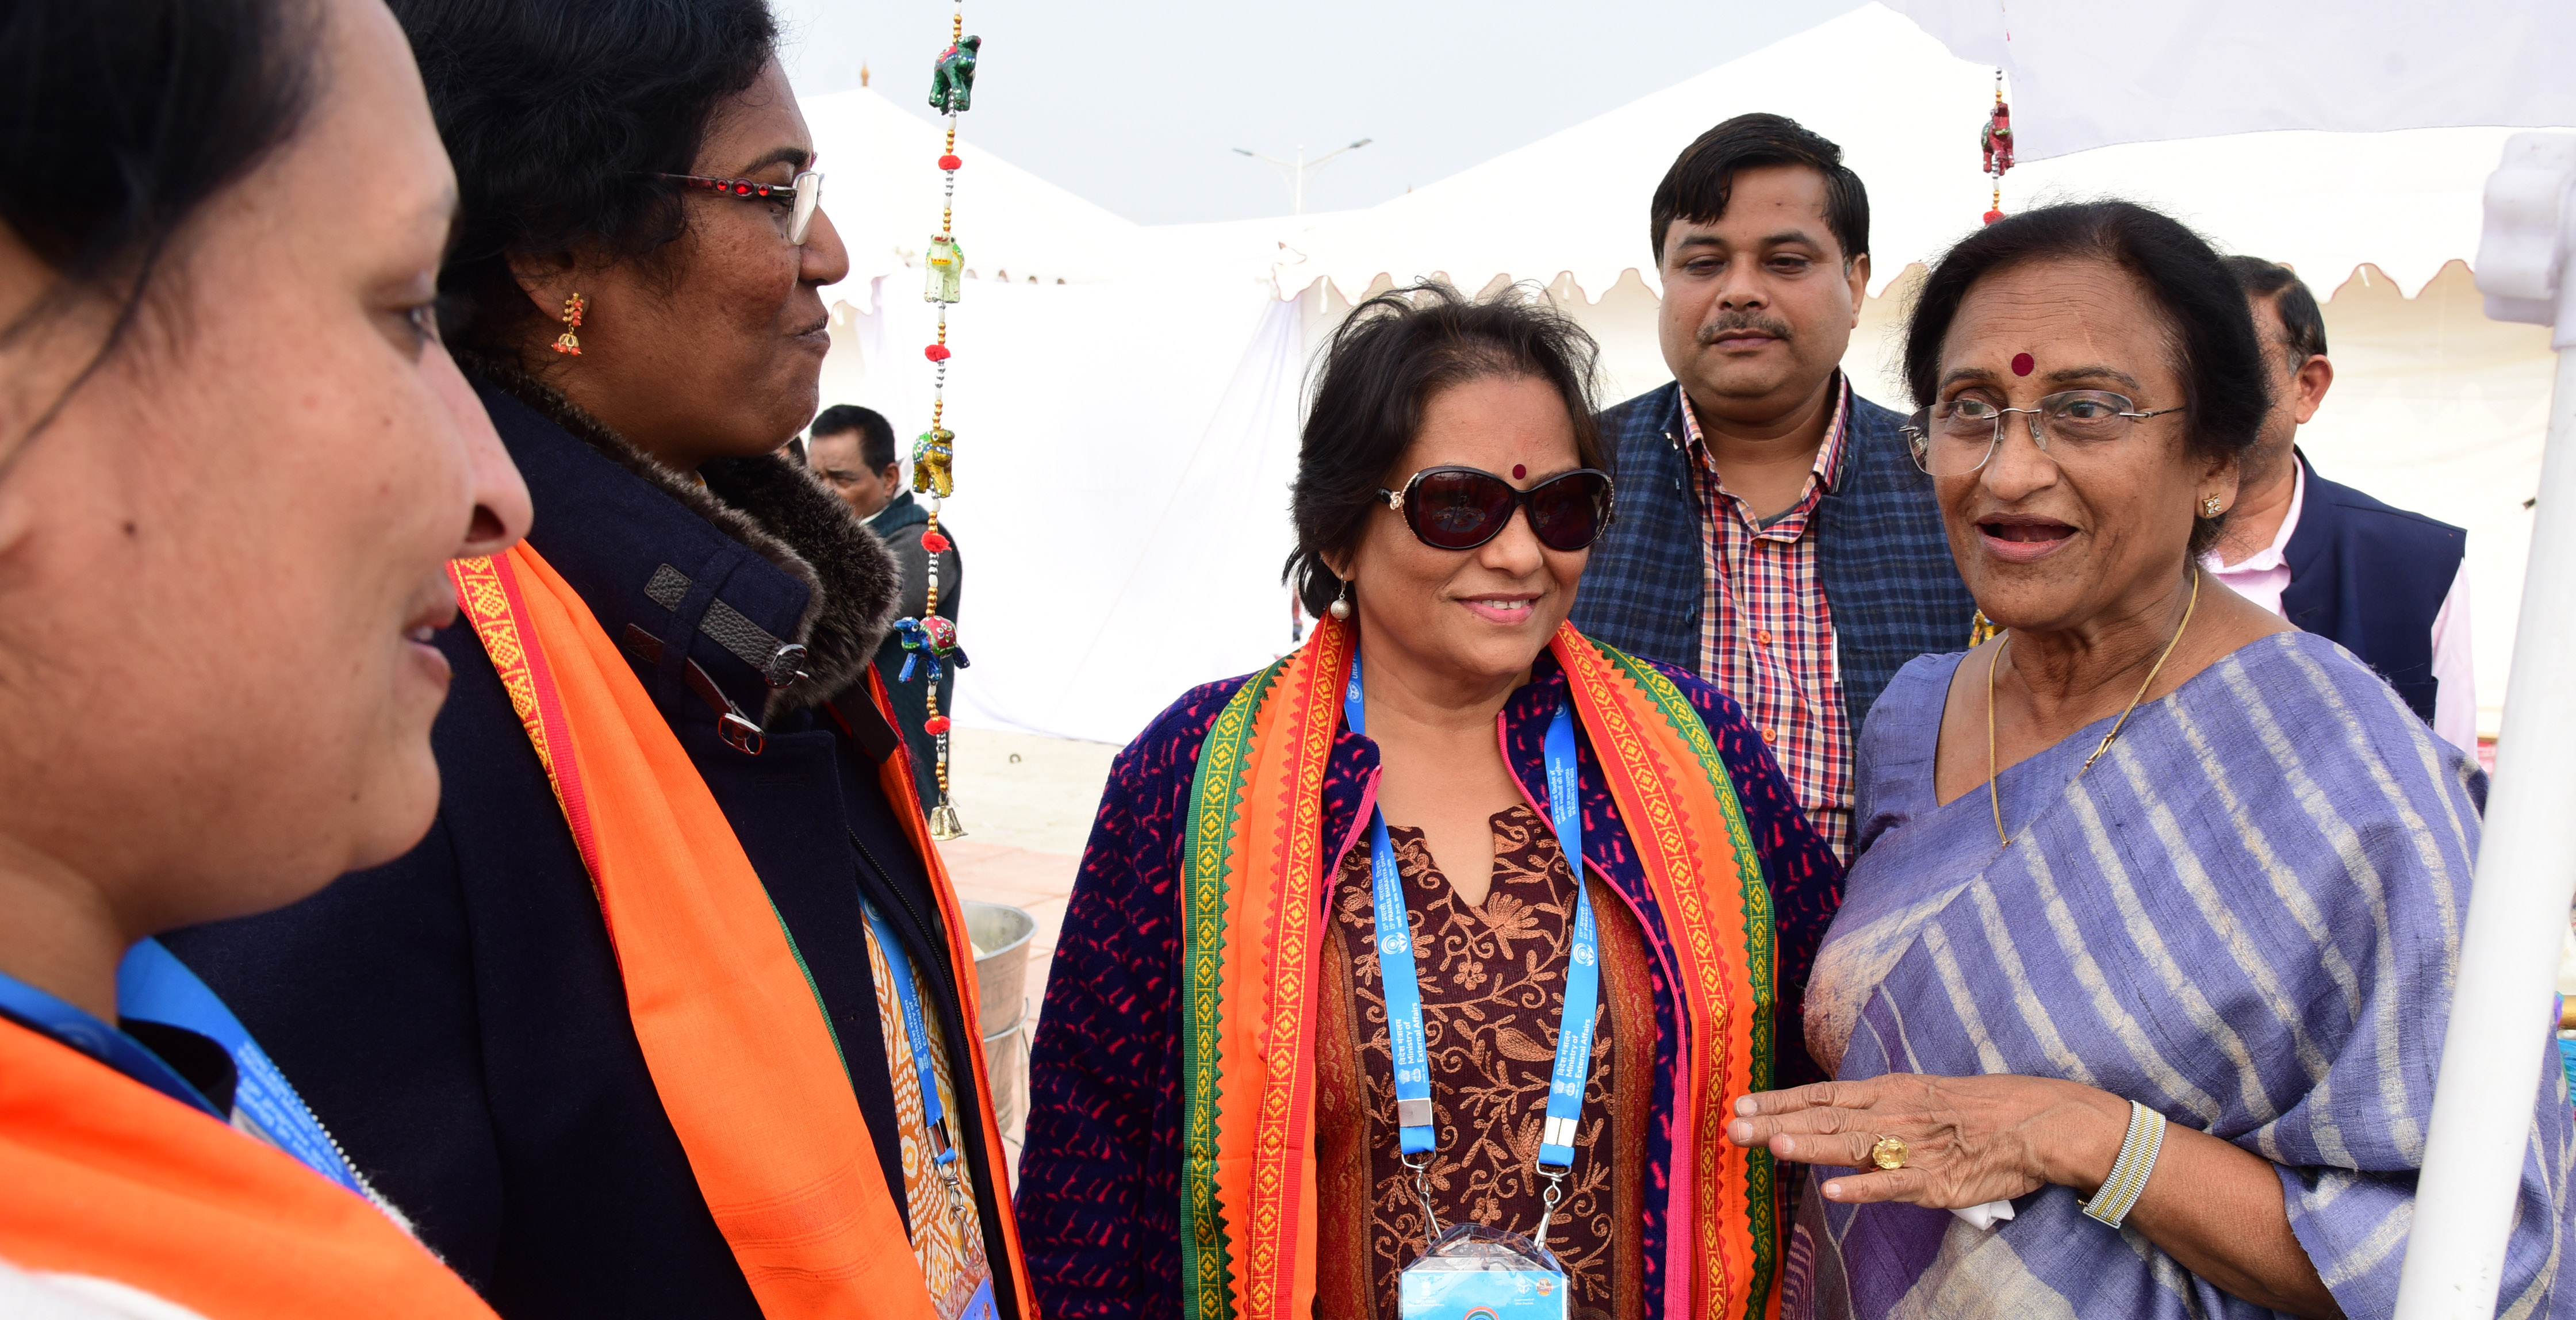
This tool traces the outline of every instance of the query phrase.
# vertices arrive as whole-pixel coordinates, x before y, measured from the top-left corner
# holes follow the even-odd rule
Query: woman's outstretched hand
[[[1740,1097],[1726,1135],[1740,1147],[1764,1146],[1780,1158],[1813,1165],[1854,1167],[1860,1172],[1828,1178],[1822,1186],[1827,1199],[1846,1203],[1897,1201],[1951,1210],[2022,1196],[2050,1184],[2067,1185],[2090,1197],[2114,1164],[2130,1113],[2127,1102],[2096,1089],[2063,1080],[2013,1075],[1961,1077],[1892,1074],[1866,1080],[1827,1082]],[[1883,1137],[1904,1143],[1903,1167],[1883,1171],[1874,1164],[1871,1151]]]

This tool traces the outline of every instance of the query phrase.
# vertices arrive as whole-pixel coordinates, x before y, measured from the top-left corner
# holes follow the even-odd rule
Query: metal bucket
[[[1016,907],[967,900],[963,905],[968,936],[975,949],[979,1014],[984,1030],[982,1044],[997,1123],[1006,1139],[1016,1145],[1021,1139],[1028,1103],[1026,982],[1029,954],[1037,923],[1029,913]]]

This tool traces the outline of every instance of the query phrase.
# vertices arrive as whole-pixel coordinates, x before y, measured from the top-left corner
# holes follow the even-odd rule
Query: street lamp
[[[1232,149],[1235,153],[1256,159],[1287,172],[1292,182],[1293,200],[1293,214],[1302,215],[1306,173],[1349,151],[1368,146],[1373,138],[1362,138],[1310,161],[1306,159],[1302,145],[1297,148],[1295,161],[1282,160],[1239,147]]]

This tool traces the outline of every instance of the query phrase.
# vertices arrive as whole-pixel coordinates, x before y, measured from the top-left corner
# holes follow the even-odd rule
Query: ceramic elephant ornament
[[[917,437],[913,452],[914,469],[912,483],[915,490],[943,500],[952,496],[954,487],[952,471],[954,433],[944,428],[935,427]]]
[[[928,104],[943,115],[967,111],[970,107],[976,65],[981,42],[979,36],[966,36],[943,51],[936,59]]]

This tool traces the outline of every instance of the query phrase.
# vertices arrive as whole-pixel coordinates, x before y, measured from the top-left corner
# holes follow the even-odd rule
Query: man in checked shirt
[[[1617,516],[1594,549],[1571,616],[1580,630],[1636,654],[1692,668],[1730,693],[1764,734],[1804,809],[1847,862],[1853,849],[1853,743],[1871,706],[1896,671],[1917,655],[1966,649],[1977,609],[1956,571],[1931,489],[1898,430],[1901,415],[1859,396],[1840,369],[1870,272],[1867,193],[1835,144],[1776,114],[1746,114],[1717,125],[1680,154],[1651,200],[1651,241],[1664,287],[1659,340],[1676,381],[1607,410],[1600,420],[1616,476]]]

